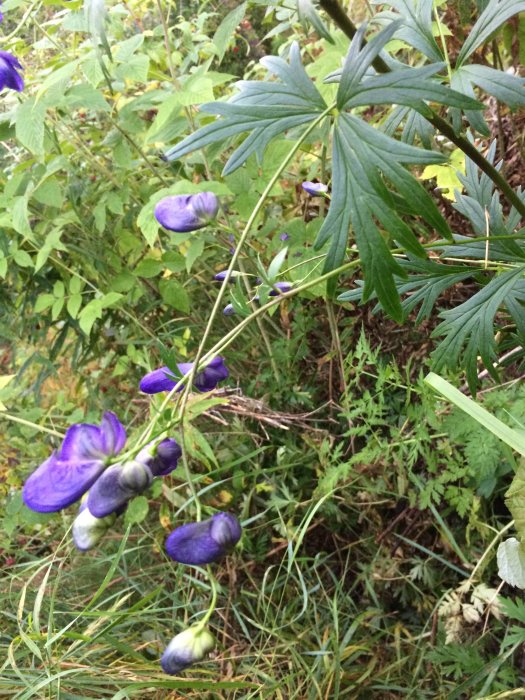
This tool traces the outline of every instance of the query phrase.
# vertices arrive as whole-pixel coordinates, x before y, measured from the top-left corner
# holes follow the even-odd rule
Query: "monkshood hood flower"
[[[114,523],[117,517],[116,513],[103,518],[98,518],[91,514],[85,501],[81,505],[79,513],[73,522],[72,531],[72,536],[76,547],[81,551],[87,551],[97,545],[100,540],[106,532]]]
[[[216,514],[206,521],[190,523],[180,526],[167,538],[166,549],[169,556],[179,563],[190,565],[201,565],[216,562],[228,553],[239,541],[242,532],[240,524],[236,517],[230,513],[222,512]]]
[[[170,438],[164,440],[155,447],[152,443],[141,450],[133,460],[128,461],[123,464],[117,463],[108,467],[96,481],[88,493],[87,504],[90,514],[97,518],[104,518],[126,507],[129,500],[145,491],[156,476],[164,476],[170,473],[176,468],[178,461],[182,454],[182,450],[175,440]]]
[[[207,628],[200,628],[199,625],[195,625],[175,636],[171,641],[161,657],[161,665],[164,672],[171,675],[175,675],[189,667],[193,664],[201,661],[215,648],[215,640],[213,636]]]
[[[23,69],[17,58],[8,52],[0,51],[0,89],[9,88],[19,92],[23,90],[24,86],[24,81],[17,71]]]
[[[281,294],[285,293],[289,291],[293,288],[292,284],[288,282],[277,282],[272,285],[273,289],[269,292],[269,296],[277,296]]]
[[[227,270],[219,272],[215,275],[214,276],[214,280],[221,281],[221,283],[225,279],[227,274]],[[229,281],[230,283],[234,283],[236,278],[242,275],[242,273],[238,271],[232,270],[230,274]]]
[[[321,196],[328,192],[328,185],[321,183],[316,183],[309,181],[305,181],[302,184],[302,189],[312,196]]]
[[[158,222],[165,228],[174,232],[185,233],[195,231],[207,226],[209,222],[216,218],[219,208],[219,200],[213,192],[203,192],[198,194],[188,195],[175,195],[166,197],[159,201],[155,207],[154,214]]]
[[[193,386],[198,390],[202,392],[206,392],[214,390],[218,383],[228,378],[229,373],[221,356],[217,356],[211,360],[205,369],[195,375]],[[175,387],[179,380],[167,367],[162,367],[145,375],[140,382],[139,387],[142,392],[149,394],[153,394],[165,391],[170,391]],[[192,371],[194,363],[178,363],[177,367],[183,377]]]
[[[122,450],[126,441],[126,431],[114,413],[106,411],[99,426],[85,423],[75,424],[68,429],[60,449],[54,453],[33,472],[24,485],[22,494],[24,502],[30,509],[39,512],[55,512],[67,507],[78,500],[95,482],[103,472],[111,458]]]

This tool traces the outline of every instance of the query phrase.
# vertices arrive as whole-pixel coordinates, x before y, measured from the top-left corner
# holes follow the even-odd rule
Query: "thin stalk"
[[[32,422],[2,411],[0,413],[0,417],[4,418],[9,420],[34,429],[43,432],[50,434],[62,439],[64,438],[64,434],[52,429],[50,429]]]
[[[423,115],[432,125],[460,149],[493,181],[496,186],[504,195],[510,204],[515,207],[522,217],[525,218],[525,204],[502,175],[498,171],[477,149],[467,138],[456,134],[452,125],[446,120],[429,108],[429,113]],[[320,0],[320,5],[342,31],[352,40],[358,30],[337,0]],[[390,73],[390,68],[381,57],[377,55],[372,64],[378,73]]]
[[[216,606],[218,594],[218,583],[214,575],[210,566],[206,566],[208,578],[211,586],[211,591],[212,591],[210,603],[207,611],[204,616],[199,622],[197,627],[200,631],[206,626],[214,611]]]
[[[334,309],[334,305],[332,300],[328,299],[326,302],[327,313],[332,339],[332,344],[337,358],[340,377],[340,387],[346,402],[347,392],[347,387],[345,377],[343,353],[338,330],[337,321]]]

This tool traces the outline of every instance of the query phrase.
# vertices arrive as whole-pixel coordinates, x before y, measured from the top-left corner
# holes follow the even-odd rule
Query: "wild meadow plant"
[[[220,589],[213,570],[242,539],[241,518],[224,505],[204,503],[189,467],[191,444],[202,460],[216,460],[213,448],[192,425],[199,415],[229,402],[216,388],[234,374],[230,360],[235,344],[247,348],[247,337],[266,351],[276,385],[287,385],[268,327],[285,336],[272,318],[279,307],[286,325],[289,300],[299,299],[320,303],[330,332],[329,360],[339,366],[340,393],[330,380],[329,405],[337,405],[338,440],[306,438],[326,463],[288,556],[285,581],[289,581],[312,520],[326,505],[329,524],[338,488],[366,458],[384,459],[394,429],[383,421],[384,406],[367,419],[370,431],[357,424],[367,406],[348,393],[349,371],[334,309],[374,303],[376,309],[401,324],[414,312],[418,323],[431,317],[441,295],[468,281],[472,295],[438,315],[432,359],[436,371],[465,369],[467,387],[474,394],[481,380],[480,361],[495,379],[502,352],[521,353],[525,321],[524,195],[510,185],[496,159],[496,143],[484,149],[479,138],[491,135],[483,114],[486,94],[512,109],[525,105],[524,79],[502,69],[501,57],[491,66],[470,62],[507,20],[525,10],[525,1],[482,3],[476,20],[452,61],[438,8],[429,0],[392,0],[357,28],[338,0],[301,1],[291,9],[286,3],[256,2],[283,19],[276,55],[266,55],[236,84],[210,66],[221,63],[250,3],[234,8],[222,19],[210,41],[204,30],[208,16],[174,18],[169,6],[86,1],[47,15],[45,28],[35,20],[41,6],[34,2],[5,40],[14,42],[32,17],[44,50],[57,53],[26,96],[21,61],[10,51],[0,51],[0,89],[23,94],[10,104],[16,148],[31,154],[24,167],[9,166],[10,184],[0,206],[13,238],[1,235],[0,273],[15,276],[16,303],[48,317],[48,325],[30,322],[31,338],[46,346],[50,324],[58,324],[50,358],[57,359],[68,336],[79,340],[74,356],[101,359],[107,346],[118,360],[118,377],[148,370],[130,396],[166,394],[151,400],[151,419],[130,437],[114,411],[107,410],[98,424],[74,421],[53,453],[26,480],[21,493],[26,507],[38,513],[54,513],[80,503],[70,532],[81,553],[103,546],[135,501],[170,476],[182,472],[190,497],[179,510],[195,510],[166,537],[165,555],[182,566],[198,567],[198,577],[188,576],[198,595],[205,578],[210,604],[158,654],[163,672],[176,676],[205,659],[217,643],[208,625],[217,608]],[[409,465],[399,485],[398,496],[426,502],[460,564],[436,559],[466,580],[434,607],[445,620],[447,641],[460,641],[466,624],[479,624],[485,611],[501,614],[495,590],[474,585],[478,566],[468,575],[469,562],[436,506],[458,497],[436,475],[427,491]],[[342,682],[337,607],[347,594],[332,570],[334,625],[334,663],[324,654],[327,635],[319,636],[314,650],[296,654],[300,666],[308,654],[316,657],[308,699],[320,684],[320,660],[333,670],[323,696],[338,697]],[[449,173],[448,155],[458,150],[465,171],[455,173],[454,207],[466,226],[455,233],[438,194],[423,184],[423,166]],[[523,545],[517,539],[501,549],[505,581],[525,583]],[[208,268],[198,287],[208,295],[203,315],[176,276],[190,271],[198,258]],[[525,536],[523,512],[524,475],[520,469],[509,493],[519,537]],[[316,76],[316,51],[309,43],[318,41],[345,48]],[[300,619],[317,584],[308,586],[298,572],[294,619]],[[266,616],[256,619],[265,596],[255,602],[248,623],[264,634],[272,633]],[[302,499],[287,488],[286,497],[273,493],[269,508],[277,511],[284,501],[298,508]],[[71,56],[53,37],[56,31],[73,32]],[[221,311],[232,327],[210,342]],[[451,698],[476,685],[478,659],[471,660],[474,673]],[[191,332],[179,332],[174,312],[191,317]],[[206,246],[229,257],[221,272]],[[359,614],[341,637],[349,650]],[[370,579],[362,584],[376,606],[374,625],[379,604]],[[300,217],[291,190],[308,199]],[[508,525],[494,537],[477,564],[493,550]],[[358,491],[355,501],[367,507],[372,494]],[[153,305],[142,293],[142,282],[157,296]],[[134,80],[141,86],[129,101],[125,91]],[[35,423],[6,413],[6,419],[31,427]],[[299,381],[289,395],[293,401],[304,392]],[[285,538],[294,520],[278,523]],[[403,432],[408,417],[395,435],[406,450]],[[108,27],[122,39],[111,47]],[[419,492],[408,495],[404,476]],[[161,15],[152,30],[149,13]],[[33,652],[36,643],[25,634],[24,640]],[[158,344],[163,364],[152,358]],[[368,683],[370,671],[354,675]],[[233,608],[247,638],[247,625]],[[523,640],[515,631],[513,650]],[[275,612],[281,612],[285,585]],[[79,46],[79,32],[90,38]],[[211,278],[220,283],[211,293]],[[141,334],[136,343],[130,328]]]

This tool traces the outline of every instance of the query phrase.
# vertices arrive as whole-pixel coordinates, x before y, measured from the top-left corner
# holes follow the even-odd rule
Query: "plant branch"
[[[468,139],[455,133],[453,126],[446,120],[430,109],[430,114],[423,115],[433,126],[466,154],[494,183],[507,199],[509,203],[513,205],[523,218],[525,218],[525,204],[502,175],[498,171],[477,149]],[[320,5],[340,29],[352,40],[358,29],[347,15],[338,0],[320,0]],[[387,73],[391,70],[387,64],[381,57],[377,56],[372,63],[377,73]]]

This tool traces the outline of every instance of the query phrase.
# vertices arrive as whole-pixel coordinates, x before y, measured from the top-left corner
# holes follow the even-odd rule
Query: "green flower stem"
[[[212,571],[212,567],[208,565],[206,568],[207,575],[210,583],[211,589],[211,598],[209,606],[207,611],[204,616],[199,622],[197,626],[199,630],[204,629],[209,621],[215,609],[217,601],[218,593],[218,583]]]
[[[505,196],[509,203],[513,205],[523,218],[525,218],[525,204],[502,175],[498,171],[477,149],[467,138],[456,134],[452,125],[446,120],[429,108],[429,114],[423,115],[432,125],[460,149],[489,177]],[[338,0],[320,0],[320,5],[342,31],[352,40],[357,30],[355,25],[345,12]],[[390,73],[390,68],[381,57],[377,55],[372,64],[378,73]]]
[[[477,573],[485,560],[496,544],[503,535],[514,526],[514,520],[512,520],[500,530],[489,544],[478,561],[471,573],[468,579],[468,583],[472,585],[475,579]]]
[[[1,410],[0,417],[1,417],[6,419],[34,429],[41,432],[45,432],[49,434],[53,435],[62,439],[64,438],[64,434],[53,429],[50,429],[40,425],[5,412]]]

